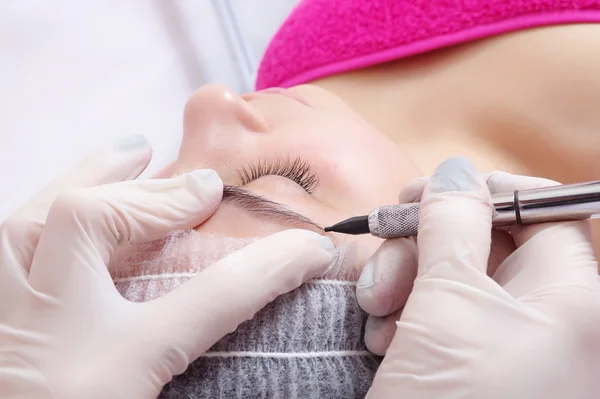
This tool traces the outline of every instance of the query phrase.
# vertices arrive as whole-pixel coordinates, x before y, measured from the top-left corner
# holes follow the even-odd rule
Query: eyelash
[[[264,176],[272,175],[279,176],[289,179],[295,182],[304,189],[307,193],[311,194],[315,191],[319,184],[318,176],[312,172],[309,164],[300,158],[292,160],[288,158],[279,158],[269,161],[264,160],[255,162],[246,166],[239,170],[239,174],[243,185],[245,185]]]

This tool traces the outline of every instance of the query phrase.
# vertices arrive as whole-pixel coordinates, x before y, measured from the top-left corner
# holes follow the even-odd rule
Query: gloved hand
[[[52,184],[37,197],[0,226],[0,398],[147,398],[157,396],[162,387],[223,336],[233,330],[276,297],[297,287],[304,281],[325,271],[333,257],[333,244],[329,239],[308,231],[291,230],[276,234],[231,254],[169,294],[148,303],[132,303],[119,296],[106,267],[117,246],[127,242],[143,242],[160,238],[170,231],[193,228],[208,218],[219,205],[223,190],[220,178],[212,170],[200,170],[176,178],[119,182],[137,177],[150,161],[151,149],[143,138],[134,138],[118,146],[93,154]]]
[[[491,175],[486,182],[465,159],[451,159],[442,164],[426,184],[422,199],[418,245],[418,264],[417,275],[386,354],[369,393],[368,398],[529,398],[596,398],[600,389],[600,280],[592,247],[589,221],[510,227],[510,234],[517,248],[490,277],[486,273],[490,251],[492,210],[490,192],[505,192],[551,185],[549,181],[497,173]],[[383,261],[393,265],[393,259],[402,259],[402,246],[396,246]]]
[[[396,331],[396,324],[407,301],[417,274],[418,258],[417,237],[403,237],[385,240],[365,265],[357,284],[356,292],[358,303],[369,315],[366,325],[364,337],[367,348],[372,352],[381,356],[385,355],[387,349]],[[492,245],[488,263],[487,272],[488,276],[492,276],[505,259],[516,249],[515,244],[509,232],[497,229],[492,229]],[[399,195],[399,203],[419,202],[430,177],[420,177],[413,180],[402,189]],[[486,182],[490,182],[488,188],[491,193],[500,193],[502,189],[511,186],[506,184],[495,184],[498,180],[503,181],[512,176],[506,173],[497,172],[480,175]],[[558,183],[542,179],[534,179],[538,186],[550,186]],[[521,186],[531,188],[530,184],[525,184]],[[523,178],[529,183],[531,178]],[[494,178],[490,179],[493,174]]]

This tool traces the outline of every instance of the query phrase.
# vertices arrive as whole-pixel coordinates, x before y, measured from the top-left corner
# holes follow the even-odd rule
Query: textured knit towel
[[[308,82],[315,79],[406,57],[437,49],[509,32],[547,25],[600,22],[600,0],[303,0],[285,21],[270,43],[259,68],[256,85],[257,90],[272,87],[287,87]]]
[[[355,266],[361,260],[354,251],[358,248],[350,245],[337,247],[340,252],[339,261],[326,276],[309,281],[293,291],[278,297],[232,333],[225,336],[163,389],[159,399],[364,399],[382,359],[367,351],[363,338],[367,315],[358,305],[355,294],[356,275]],[[136,302],[150,301],[170,292],[223,257],[257,240],[241,239],[191,231],[174,232],[163,240],[120,248],[111,260],[111,272],[118,291],[127,299]]]

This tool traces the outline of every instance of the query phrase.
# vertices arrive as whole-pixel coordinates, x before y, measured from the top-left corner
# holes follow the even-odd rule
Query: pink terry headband
[[[260,65],[255,89],[274,87],[289,87],[333,74],[361,68],[442,48],[504,33],[547,25],[600,22],[600,0],[365,0],[303,0],[285,21],[270,43]]]

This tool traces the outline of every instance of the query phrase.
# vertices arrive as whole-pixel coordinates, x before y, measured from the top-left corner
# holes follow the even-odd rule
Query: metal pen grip
[[[498,227],[519,224],[529,224],[587,219],[600,214],[600,181],[567,185],[560,185],[493,195],[492,199],[495,209],[492,219],[493,226]],[[378,208],[369,214],[369,227],[371,234],[383,238],[416,236],[418,231],[420,202],[385,206]]]
[[[518,191],[510,193],[495,195],[492,198],[496,211],[493,217],[493,226],[502,226],[518,224],[533,224],[537,223],[587,219],[600,213],[600,181],[566,185],[562,185]]]

